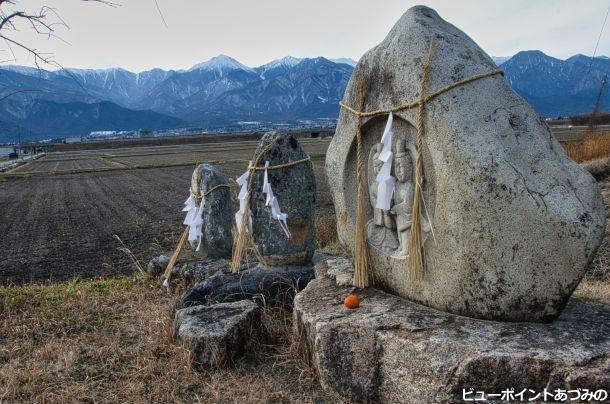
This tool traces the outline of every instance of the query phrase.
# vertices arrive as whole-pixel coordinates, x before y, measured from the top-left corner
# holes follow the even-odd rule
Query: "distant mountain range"
[[[12,140],[14,128],[20,126],[37,138],[83,135],[95,130],[166,129],[191,126],[204,127],[222,126],[241,121],[292,122],[304,119],[337,118],[338,106],[356,61],[349,59],[327,59],[322,57],[300,59],[288,56],[257,67],[249,67],[228,56],[220,55],[186,70],[153,70],[135,73],[120,68],[102,69],[72,69],[49,71],[20,66],[0,66],[0,97],[16,91],[24,91],[0,101],[0,142]],[[546,55],[539,51],[523,51],[511,57],[494,57],[495,62],[504,70],[507,82],[543,116],[571,115],[589,112],[593,107],[604,74],[610,74],[610,59],[604,57],[590,58],[579,54],[564,61]],[[603,95],[602,107],[607,106],[610,95]]]

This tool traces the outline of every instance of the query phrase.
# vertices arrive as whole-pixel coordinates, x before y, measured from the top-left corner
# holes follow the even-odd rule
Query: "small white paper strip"
[[[186,216],[182,224],[189,226],[188,240],[192,242],[197,241],[196,251],[199,251],[202,243],[203,217],[202,219],[203,208],[205,200],[202,192],[201,196],[201,201],[200,205],[197,205],[196,201],[191,192],[191,194],[185,202],[185,207],[181,210],[187,212]]]
[[[381,141],[383,147],[378,159],[383,162],[383,164],[376,178],[378,185],[376,208],[386,211],[390,210],[396,181],[391,172],[393,162],[392,143],[392,133],[393,114],[390,112]]]
[[[187,200],[184,202],[185,206],[182,210],[183,212],[187,212],[187,214],[183,222],[184,225],[190,225],[196,213],[197,207],[195,200],[191,194]]]
[[[291,234],[287,225],[287,214],[283,213],[280,208],[279,203],[277,199],[274,195],[270,184],[268,180],[268,172],[265,168],[264,174],[263,191],[266,195],[266,206],[271,207],[271,213],[272,217],[279,221],[281,227],[285,234],[287,238],[291,238]],[[266,160],[265,167],[269,167],[269,162]]]
[[[240,207],[238,211],[235,215],[235,219],[238,231],[240,231],[242,219],[245,211],[246,202],[248,195],[248,180],[250,173],[250,169],[252,165],[252,161],[250,161],[247,170],[236,180],[237,184],[241,186],[238,196]],[[249,222],[249,227],[251,224]]]

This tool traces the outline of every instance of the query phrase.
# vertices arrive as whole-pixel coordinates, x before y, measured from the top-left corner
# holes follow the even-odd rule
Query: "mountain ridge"
[[[185,70],[165,70],[157,68],[135,73],[122,68],[96,69],[67,69],[55,71],[42,70],[21,66],[0,65],[0,96],[15,91],[31,90],[14,95],[6,102],[0,103],[0,119],[4,127],[22,126],[31,131],[47,135],[83,135],[92,130],[116,128],[117,122],[128,123],[129,128],[168,129],[168,125],[199,126],[221,125],[241,121],[290,122],[302,119],[336,119],[339,110],[338,106],[356,61],[348,59],[300,58],[289,56],[274,60],[257,67],[246,66],[230,56],[219,55]],[[592,109],[603,76],[610,73],[610,59],[603,57],[592,58],[582,55],[575,55],[565,60],[551,57],[540,51],[521,51],[511,57],[492,57],[504,71],[507,82],[543,116],[569,115],[588,112]],[[104,113],[89,123],[68,118],[80,113],[84,117],[96,109],[85,107],[89,104],[97,104],[96,108],[116,113],[114,118]],[[27,119],[33,105],[56,113],[75,125],[69,126],[45,114],[34,115]],[[604,95],[601,106],[610,105],[608,96]]]

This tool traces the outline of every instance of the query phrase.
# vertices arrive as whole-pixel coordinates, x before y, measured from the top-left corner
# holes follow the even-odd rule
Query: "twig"
[[[19,93],[30,92],[39,92],[42,90],[31,89],[27,89],[25,90],[20,90],[12,92],[4,96],[0,97],[0,101],[2,101],[10,97]]]
[[[135,255],[133,253],[123,242],[120,237],[116,234],[113,237],[117,240],[118,240],[122,247],[118,247],[118,250],[122,252],[128,256],[129,257],[136,268],[141,273],[139,274],[145,275],[145,272],[139,261]]]

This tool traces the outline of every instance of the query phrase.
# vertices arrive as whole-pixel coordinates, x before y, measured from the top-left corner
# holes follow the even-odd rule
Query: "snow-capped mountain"
[[[289,68],[294,66],[298,64],[301,60],[301,59],[295,57],[289,56],[282,57],[284,58],[274,60],[263,65],[257,68],[260,70],[268,70],[279,67],[284,67]]]
[[[63,135],[87,133],[86,125],[75,125],[73,129],[41,114],[31,114],[34,100],[42,101],[46,111],[74,108],[74,114],[80,114],[83,109],[79,103],[90,104],[104,102],[116,104],[115,113],[122,116],[131,111],[149,111],[161,115],[154,119],[141,122],[142,127],[155,129],[154,121],[165,125],[173,119],[185,125],[223,124],[234,120],[253,119],[283,120],[305,118],[335,118],[338,112],[338,105],[352,70],[350,66],[322,58],[300,59],[289,56],[275,60],[258,67],[249,67],[226,55],[220,55],[186,70],[168,71],[156,69],[135,74],[121,68],[101,69],[67,69],[55,72],[13,66],[0,68],[0,96],[11,91],[35,89],[41,91],[20,93],[0,105],[0,120],[11,124],[38,129],[45,128],[50,132]],[[30,123],[27,118],[28,114],[34,118]],[[68,111],[56,115],[71,115]],[[136,122],[136,117],[128,122]]]
[[[47,71],[18,66],[0,66],[0,96],[19,90],[29,90],[15,95],[0,103],[0,122],[6,126],[15,125],[61,135],[82,134],[106,125],[112,126],[122,122],[132,127],[161,128],[170,125],[205,125],[224,124],[240,120],[284,121],[305,118],[337,118],[339,103],[356,61],[347,59],[305,58],[301,59],[289,56],[255,67],[249,67],[226,55],[220,55],[186,70],[168,70],[156,69],[135,73],[120,68],[102,69],[69,69],[58,71]],[[500,58],[494,58],[505,72],[506,81],[543,116],[569,115],[588,112],[592,109],[604,74],[610,74],[610,59],[604,57],[590,58],[579,54],[564,61],[548,56],[539,51],[527,51],[518,53],[502,63]],[[602,108],[609,106],[610,96],[603,95]]]
[[[248,67],[242,64],[236,60],[228,56],[221,54],[206,61],[195,65],[189,69],[189,71],[200,70],[216,71],[218,74],[222,74],[227,71],[239,69],[247,71],[254,71],[254,69]]]
[[[355,67],[357,63],[357,61],[353,59],[349,58],[337,58],[333,59],[328,59],[335,63],[340,63],[349,65],[353,67]]]
[[[573,115],[591,112],[599,92],[603,76],[610,73],[610,60],[605,57],[597,57],[593,59],[583,55],[576,55],[564,60],[551,57],[540,51],[534,50],[520,52],[499,66],[505,71],[505,78],[515,91],[528,101],[537,112],[544,116],[560,116]],[[610,94],[607,90],[603,95],[601,105],[602,109],[610,107]]]

